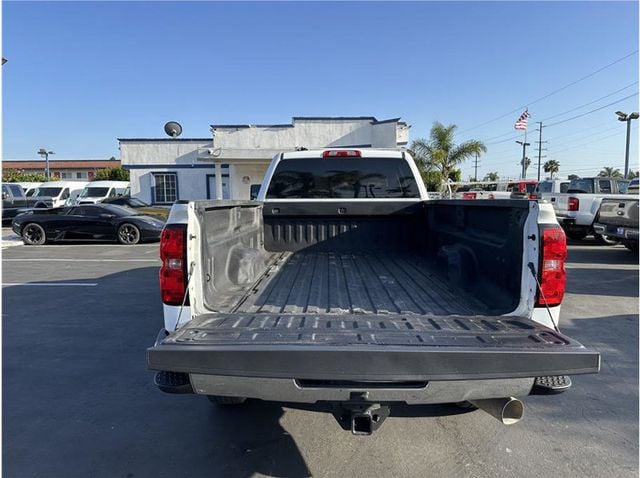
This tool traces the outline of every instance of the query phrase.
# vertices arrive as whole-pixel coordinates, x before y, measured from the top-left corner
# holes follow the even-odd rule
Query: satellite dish
[[[182,129],[181,125],[177,122],[173,121],[169,121],[171,122],[167,122],[164,126],[164,130],[167,135],[174,138],[178,136],[182,133]]]

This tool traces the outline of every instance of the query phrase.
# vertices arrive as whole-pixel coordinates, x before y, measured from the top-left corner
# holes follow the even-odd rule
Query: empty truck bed
[[[316,252],[299,251],[279,253],[275,261],[247,293],[243,295],[232,309],[235,313],[302,314],[406,314],[429,315],[488,315],[487,306],[463,290],[454,288],[446,284],[425,258],[418,255]]]

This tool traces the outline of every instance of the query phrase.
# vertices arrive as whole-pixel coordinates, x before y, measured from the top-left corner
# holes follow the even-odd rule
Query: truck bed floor
[[[468,292],[452,288],[433,271],[433,266],[420,256],[413,255],[315,252],[302,251],[294,253],[289,252],[281,254],[275,263],[248,293],[243,297],[232,311],[237,313],[334,314],[405,314],[430,315],[487,315],[487,307]]]

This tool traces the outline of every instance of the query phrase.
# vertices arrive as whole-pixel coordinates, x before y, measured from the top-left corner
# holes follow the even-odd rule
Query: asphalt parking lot
[[[572,390],[554,397],[534,396],[525,398],[525,419],[508,428],[481,411],[461,414],[455,407],[425,407],[418,411],[424,417],[414,418],[415,410],[402,409],[371,437],[354,436],[341,430],[332,416],[254,401],[236,409],[218,409],[201,396],[169,396],[156,390],[145,364],[145,353],[163,322],[157,282],[157,243],[129,247],[105,244],[41,246],[3,245],[3,469],[6,477],[192,477],[407,476],[636,477],[638,473],[638,259],[621,246],[605,247],[586,241],[569,245],[568,292],[563,305],[561,328],[566,334],[603,354],[601,374],[574,377]]]

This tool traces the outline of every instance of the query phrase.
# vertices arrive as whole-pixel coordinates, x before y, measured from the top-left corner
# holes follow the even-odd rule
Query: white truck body
[[[559,332],[558,321],[564,286],[565,239],[550,205],[521,200],[490,201],[430,200],[411,156],[405,150],[329,150],[288,152],[275,156],[266,174],[257,201],[192,201],[173,205],[161,242],[161,289],[164,305],[164,326],[148,353],[148,367],[157,371],[155,383],[165,392],[207,394],[222,403],[239,403],[246,397],[268,400],[307,403],[331,402],[350,418],[350,424],[338,423],[356,433],[369,433],[380,425],[394,402],[417,404],[471,401],[483,409],[494,398],[506,409],[518,401],[507,397],[538,393],[561,375],[597,372],[600,357]]]

